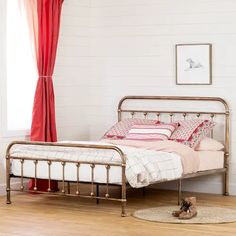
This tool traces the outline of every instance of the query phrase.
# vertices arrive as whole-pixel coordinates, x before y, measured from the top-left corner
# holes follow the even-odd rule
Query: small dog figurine
[[[194,61],[190,58],[189,58],[186,60],[189,64],[189,66],[186,70],[186,71],[198,68],[202,68],[203,66],[200,62],[196,62]]]

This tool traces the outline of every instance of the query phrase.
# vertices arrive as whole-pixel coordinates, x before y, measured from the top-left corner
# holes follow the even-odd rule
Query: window
[[[27,19],[21,11],[21,7],[18,1],[7,1],[7,68],[6,91],[6,122],[7,132],[18,131],[24,131],[29,130],[31,125],[33,102],[37,79],[37,73],[36,60],[34,54],[34,49],[32,48],[32,44],[30,40]]]

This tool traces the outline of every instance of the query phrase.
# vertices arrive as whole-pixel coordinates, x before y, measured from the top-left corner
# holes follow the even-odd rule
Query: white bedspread
[[[182,168],[181,158],[178,154],[159,151],[148,150],[140,148],[136,148],[123,146],[117,146],[123,151],[126,156],[126,178],[130,185],[135,188],[143,187],[155,182],[171,180],[180,178],[183,172],[183,166]],[[37,178],[48,178],[47,162],[42,163],[41,158],[70,160],[77,161],[106,162],[120,163],[121,159],[118,153],[112,150],[81,148],[72,148],[47,146],[27,145],[17,145],[11,150],[11,155],[17,157],[29,157],[39,159]],[[110,183],[122,184],[121,175],[121,167],[112,167],[110,173]],[[65,170],[65,180],[72,181],[76,181],[76,169],[75,164],[67,164]],[[104,166],[95,166],[95,181],[97,182],[106,183],[106,174]],[[89,164],[83,167],[81,165],[80,177],[80,181],[91,181],[91,173]],[[34,177],[34,165],[32,161],[25,161],[24,166],[24,177]],[[61,171],[61,163],[52,164],[51,175],[52,179],[56,179],[60,180],[62,176]],[[20,174],[20,162],[17,160],[12,160],[12,174],[19,176]],[[101,142],[69,142],[74,143],[109,145]]]

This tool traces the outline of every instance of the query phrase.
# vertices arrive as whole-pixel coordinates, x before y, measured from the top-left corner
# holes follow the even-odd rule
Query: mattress
[[[159,151],[146,150],[144,149],[119,146],[126,156],[126,178],[131,186],[137,188],[147,186],[150,184],[160,181],[165,181],[177,179],[181,177],[183,172],[181,157],[174,153],[170,153]],[[44,158],[51,160],[56,159],[60,160],[83,161],[109,163],[120,163],[120,156],[112,150],[80,148],[56,147],[29,145],[17,145],[11,153],[11,155],[20,158],[28,157],[38,159],[37,170],[37,178],[48,179],[49,175],[48,165],[46,161],[39,161]],[[111,166],[109,173],[109,184],[122,184],[122,169],[118,166]],[[97,165],[96,163],[94,170],[94,182],[101,183],[107,183],[107,178],[105,165]],[[65,166],[65,181],[77,181],[77,170],[76,163],[69,163],[67,162]],[[84,182],[91,182],[91,168],[89,164],[81,164],[79,170],[79,181]],[[63,170],[61,162],[52,162],[51,167],[51,179],[58,180],[62,180],[63,176]],[[34,178],[35,174],[35,166],[32,160],[25,160],[23,175],[25,177]],[[21,164],[19,160],[13,159],[11,162],[11,173],[15,176],[21,176]],[[86,142],[90,144],[99,144],[94,142]],[[111,144],[102,144],[106,146]]]
[[[198,171],[210,170],[215,169],[223,168],[224,166],[224,152],[222,151],[197,151],[200,161],[199,165],[199,169]]]

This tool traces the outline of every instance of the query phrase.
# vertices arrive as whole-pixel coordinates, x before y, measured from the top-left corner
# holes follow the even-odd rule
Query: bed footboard
[[[46,193],[37,190],[37,180],[38,162],[42,161],[47,162],[48,170],[48,189],[47,193],[57,195],[66,195],[92,199],[103,200],[108,200],[117,201],[121,202],[121,215],[122,217],[126,216],[126,204],[127,200],[126,195],[126,178],[125,174],[126,166],[126,159],[124,154],[121,149],[115,146],[109,145],[82,144],[57,143],[42,142],[13,141],[15,142],[10,143],[6,151],[6,203],[11,205],[11,191],[31,192],[29,190],[25,190],[23,185],[24,173],[24,162],[29,160],[34,162],[34,188],[32,192]],[[37,145],[46,146],[82,148],[95,149],[112,150],[118,153],[120,158],[120,163],[108,162],[108,163],[96,161],[75,161],[60,159],[54,159],[42,158],[38,159],[29,157],[18,157],[11,155],[11,151],[12,147],[19,144],[22,145]],[[109,188],[110,184],[109,180],[110,172],[110,168],[113,166],[120,167],[122,180],[121,187],[121,197],[118,198],[110,197],[109,192]],[[106,192],[104,196],[99,196],[95,188],[96,184],[94,180],[94,168],[98,165],[106,167]],[[81,194],[80,189],[80,165],[83,164],[90,165],[91,175],[91,190],[89,195]],[[51,180],[51,166],[53,162],[61,163],[62,179],[58,181],[62,181],[62,189],[58,192],[54,192],[52,193],[50,185]],[[76,189],[75,193],[72,193],[69,189],[66,193],[65,183],[68,182],[65,178],[65,164],[70,163],[75,164],[77,172]],[[20,189],[11,189],[11,161],[15,159],[20,161],[21,165],[21,172],[20,176],[13,176],[21,179],[21,184]]]

